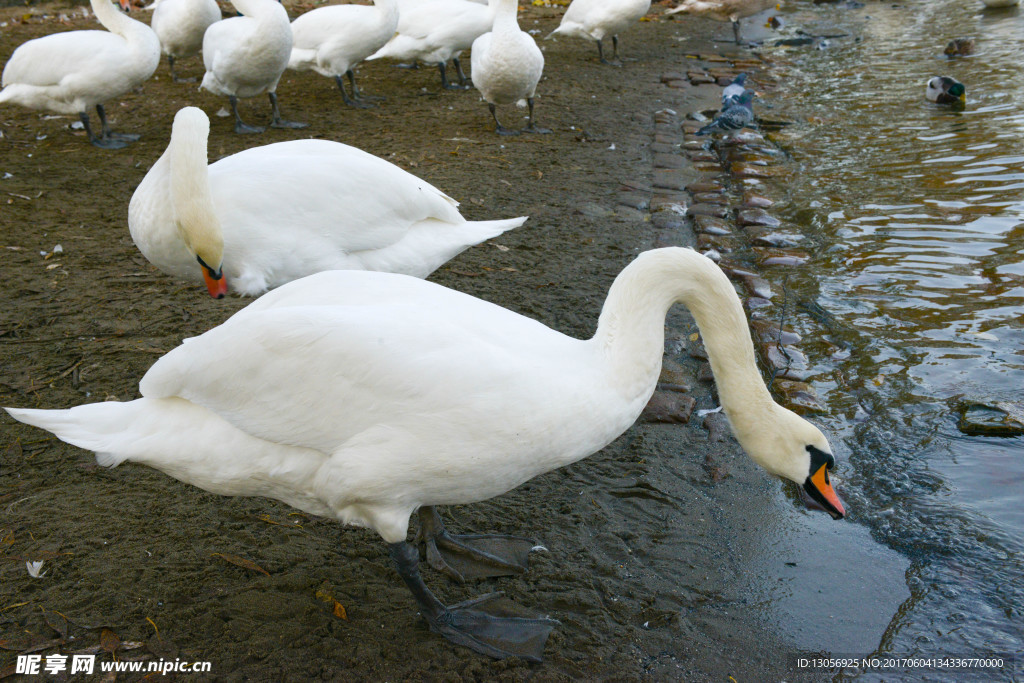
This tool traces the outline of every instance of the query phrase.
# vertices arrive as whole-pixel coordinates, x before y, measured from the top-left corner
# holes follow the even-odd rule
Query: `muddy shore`
[[[834,623],[860,615],[850,634],[884,627],[889,617],[848,587],[835,597],[828,554],[850,548],[871,556],[870,541],[852,525],[805,512],[794,497],[750,462],[732,441],[711,442],[696,418],[687,424],[638,423],[604,451],[488,502],[444,510],[453,530],[530,534],[549,549],[533,555],[527,575],[458,585],[427,569],[424,577],[443,599],[454,603],[491,590],[559,620],[542,664],[488,660],[428,633],[376,534],[299,513],[276,501],[216,497],[138,465],[104,470],[86,453],[4,416],[0,424],[0,678],[10,672],[17,652],[97,652],[101,659],[145,657],[212,662],[210,676],[178,675],[181,680],[730,680],[818,680],[795,666],[798,655],[840,647],[835,638],[796,635],[783,611],[772,608],[778,590]],[[259,144],[313,136],[356,145],[420,176],[460,201],[470,220],[529,215],[525,226],[460,255],[430,279],[510,308],[576,337],[592,335],[607,286],[636,253],[654,246],[693,243],[689,230],[658,231],[644,210],[620,205],[622,192],[650,192],[656,111],[713,107],[714,89],[668,89],[660,76],[685,67],[684,51],[722,51],[706,38],[729,27],[704,21],[643,21],[621,38],[622,69],[599,65],[593,45],[569,39],[544,42],[547,65],[537,98],[537,120],[554,134],[499,139],[476,92],[442,92],[435,69],[401,70],[380,62],[359,69],[360,88],[388,99],[373,111],[347,109],[328,78],[286,72],[278,91],[285,116],[311,124],[306,131],[271,130],[259,137],[234,135],[220,98],[171,81],[165,63],[142,90],[107,105],[114,130],[142,133],[141,141],[117,153],[94,149],[61,118],[8,106],[0,111],[0,269],[0,405],[53,408],[138,395],[137,381],[158,356],[225,319],[249,300],[210,301],[200,283],[175,281],[151,267],[132,244],[125,221],[130,194],[166,145],[174,112],[189,104],[211,114],[210,160]],[[95,25],[61,5],[2,10],[0,62],[29,37]],[[696,328],[680,308],[669,317],[667,356],[699,409],[716,405],[685,342]],[[521,13],[521,27],[548,34],[564,9],[529,6]],[[268,117],[265,98],[244,102],[242,115],[254,123]],[[45,577],[30,578],[24,562],[45,560]],[[196,58],[179,63],[186,75],[202,75]]]

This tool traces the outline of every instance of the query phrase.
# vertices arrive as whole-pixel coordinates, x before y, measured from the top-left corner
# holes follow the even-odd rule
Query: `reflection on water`
[[[834,5],[796,4],[790,22],[810,26],[837,20],[862,39],[836,42],[829,50],[792,52],[771,98],[780,117],[800,121],[776,137],[798,170],[788,188],[790,200],[780,214],[816,245],[812,261],[786,283],[795,297],[821,305],[836,323],[811,351],[818,372],[813,381],[832,415],[831,431],[846,445],[845,475],[853,508],[878,539],[906,553],[915,564],[907,578],[913,596],[894,618],[878,647],[882,651],[903,654],[1021,653],[1024,595],[1022,485],[1024,481],[1024,438],[992,439],[965,436],[956,429],[957,398],[1024,401],[1024,109],[1024,77],[1024,9],[984,12],[981,3],[958,0],[914,0],[896,5],[876,2],[838,15]],[[967,84],[967,104],[962,110],[925,101],[924,84],[932,75],[950,75]],[[974,36],[975,54],[950,60],[942,54],[948,39]]]

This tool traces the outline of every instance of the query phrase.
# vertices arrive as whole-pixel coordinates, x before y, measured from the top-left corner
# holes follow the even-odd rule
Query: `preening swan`
[[[159,39],[163,53],[167,56],[168,63],[172,79],[177,82],[193,82],[195,78],[179,78],[175,71],[175,61],[198,54],[202,46],[205,32],[210,25],[221,19],[221,11],[215,0],[158,0],[153,6],[151,26]]]
[[[311,70],[334,79],[345,103],[351,106],[365,107],[356,84],[353,68],[386,44],[395,35],[399,18],[398,0],[374,0],[374,6],[354,5],[334,5],[314,9],[302,15],[292,22],[293,46],[288,67],[297,71]],[[351,98],[347,95],[342,79],[343,74],[349,78],[353,93]]]
[[[707,17],[722,22],[727,21],[731,22],[736,43],[741,45],[740,26],[740,20],[776,6],[780,0],[684,0],[679,5],[665,12],[665,14],[686,13]]]
[[[462,51],[470,48],[476,38],[492,29],[496,4],[495,0],[490,0],[489,6],[468,0],[430,0],[407,9],[404,5],[400,11],[397,33],[382,48],[366,59],[371,60],[382,58],[402,60],[421,61],[438,66],[443,88],[450,89],[470,86],[462,70],[459,57]],[[446,63],[450,58],[456,68],[460,83],[457,87],[449,83],[446,73]]]
[[[200,87],[213,93],[228,97],[235,119],[235,132],[240,133],[262,133],[264,128],[244,124],[238,113],[237,100],[267,93],[272,107],[271,128],[304,128],[307,124],[283,120],[280,115],[276,92],[277,85],[289,62],[292,46],[292,31],[286,11],[277,0],[231,0],[232,4],[241,15],[217,22],[208,28],[203,39],[203,58],[206,71]]]
[[[4,67],[0,103],[11,102],[35,109],[42,109],[67,114],[78,114],[91,143],[101,148],[118,149],[137,139],[138,135],[111,133],[102,104],[139,86],[153,74],[159,64],[160,45],[156,35],[150,27],[121,13],[107,0],[91,0],[91,7],[97,18],[107,31],[81,30],[53,34],[28,41],[16,49]],[[101,136],[96,136],[91,127],[88,112],[94,106],[101,123]],[[128,0],[120,0],[122,8],[128,8]]]
[[[650,0],[572,0],[559,25],[547,38],[559,34],[578,37],[596,41],[601,63],[620,66],[618,59],[618,35],[634,24],[647,13],[650,7]],[[610,35],[613,42],[613,53],[612,60],[606,60],[603,51],[603,39]]]
[[[458,203],[429,184],[386,161],[355,148],[336,142],[317,140],[288,141],[246,150],[207,166],[208,117],[201,110],[188,106],[176,114],[168,147],[137,188],[129,204],[129,228],[136,245],[153,264],[170,275],[193,280],[203,277],[212,296],[221,298],[229,287],[243,295],[256,295],[284,283],[322,270],[341,269],[380,270],[424,277],[467,248],[522,224],[526,217],[489,221],[466,221],[457,210]]]
[[[591,340],[574,339],[506,309],[424,280],[391,274],[355,271],[327,271],[279,287],[218,326],[161,357],[140,381],[140,400],[98,403],[62,410],[6,409],[16,419],[51,431],[64,441],[96,452],[101,465],[140,462],[216,494],[273,497],[307,512],[374,529],[382,536],[430,628],[455,642],[495,657],[515,655],[538,660],[553,620],[513,619],[489,614],[486,601],[445,607],[427,588],[418,571],[419,551],[406,541],[411,514],[433,521],[433,505],[472,503],[499,495],[534,477],[585,458],[611,442],[635,421],[654,391],[662,364],[665,313],[677,302],[689,307],[703,336],[724,409],[743,449],[770,473],[800,484],[837,519],[846,514],[828,479],[835,462],[827,439],[816,427],[773,401],[758,371],[747,322],[732,284],[711,260],[689,249],[665,248],[641,253],[613,282]],[[450,554],[492,576],[504,544],[509,550],[508,572],[522,567],[521,539],[489,538],[490,553],[483,553],[428,522],[428,558],[445,568]]]
[[[550,133],[550,130],[536,127],[534,117],[534,98],[535,90],[543,71],[544,57],[531,35],[520,30],[517,19],[518,0],[497,0],[497,9],[492,30],[478,37],[472,44],[471,63],[474,84],[488,104],[499,134],[517,134],[518,131],[506,129],[501,125],[496,113],[496,105],[516,103],[525,98],[529,108],[529,121],[526,132]]]

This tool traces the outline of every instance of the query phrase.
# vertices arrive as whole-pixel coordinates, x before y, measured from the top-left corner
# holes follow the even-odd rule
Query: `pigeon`
[[[722,112],[738,102],[739,98],[745,90],[745,83],[748,73],[741,73],[728,85],[723,89],[722,96]]]
[[[753,93],[749,91],[744,91],[733,104],[719,113],[711,123],[698,130],[696,136],[706,135],[717,130],[729,132],[741,129],[754,121],[752,107]]]

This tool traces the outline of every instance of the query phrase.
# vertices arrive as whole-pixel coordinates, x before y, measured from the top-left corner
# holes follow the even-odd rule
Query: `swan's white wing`
[[[70,75],[82,73],[103,74],[109,64],[117,70],[128,56],[127,43],[123,38],[106,31],[85,30],[59,33],[26,42],[17,49],[4,68],[2,85],[19,84],[45,86],[57,85]]]
[[[431,218],[453,223],[463,223],[456,202],[428,183],[381,159],[353,147],[328,141],[302,140],[269,145],[240,152],[210,166],[210,184],[223,224],[226,244],[257,257],[277,248],[294,249],[303,243],[313,245],[328,242],[336,249],[348,253],[383,248],[401,239],[413,223]],[[234,227],[245,231],[245,240],[235,245]],[[280,226],[291,226],[285,233]]]
[[[413,432],[428,451],[434,436],[453,429],[474,433],[501,432],[503,413],[530,412],[534,401],[551,393],[535,385],[558,384],[578,342],[507,310],[424,281],[391,274],[356,272],[332,272],[312,276],[276,290],[277,305],[254,304],[222,325],[184,344],[158,360],[140,383],[143,395],[152,398],[180,396],[217,414],[245,432],[272,442],[307,447],[331,454],[367,431],[394,430],[396,441]],[[340,294],[346,305],[331,305],[331,290],[348,289]],[[305,294],[315,300],[317,290],[327,291],[312,305],[297,305]]]

